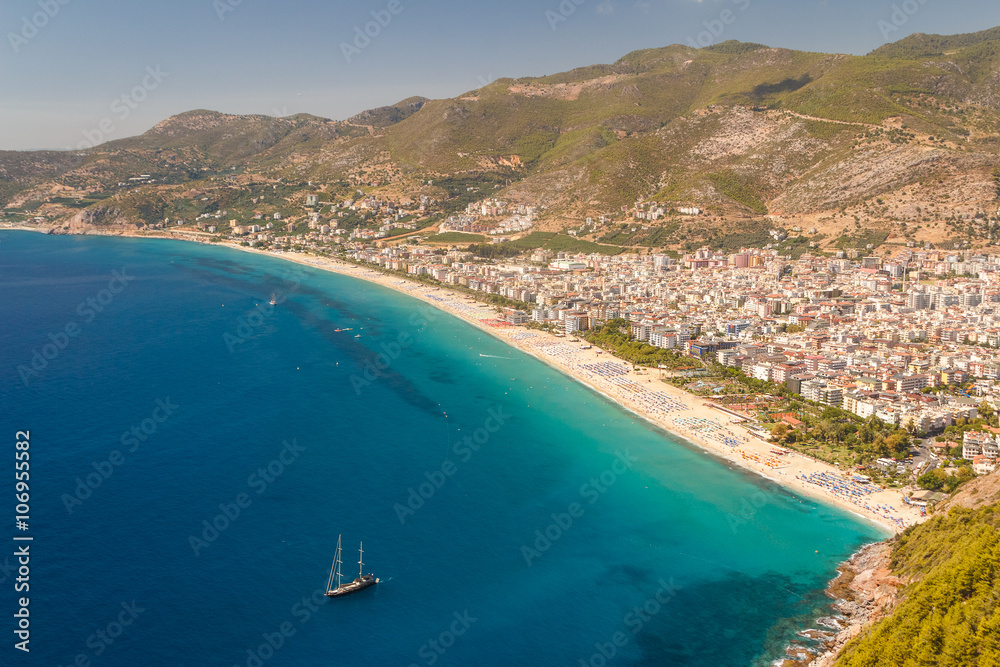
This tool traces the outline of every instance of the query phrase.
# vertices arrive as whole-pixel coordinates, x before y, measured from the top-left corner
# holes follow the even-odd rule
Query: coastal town
[[[432,236],[425,221],[440,203],[427,197],[394,201],[359,192],[335,205],[308,194],[302,211],[254,215],[254,224],[222,223],[227,211],[200,215],[193,223],[165,220],[150,231],[189,239],[218,241],[372,279],[431,300],[567,372],[646,417],[745,466],[823,498],[844,503],[895,531],[915,522],[968,479],[994,472],[998,459],[1000,381],[1000,255],[898,245],[880,253],[854,249],[825,252],[779,245],[800,228],[769,231],[769,244],[724,253],[705,247],[686,253],[590,253],[533,248],[495,253],[532,229],[540,210],[495,199],[471,202],[454,215],[440,215]],[[659,206],[637,206],[629,213],[637,221],[658,219],[667,212]],[[671,214],[695,217],[705,212],[692,206]],[[609,221],[589,219],[569,236]]]
[[[788,256],[775,249],[748,248],[726,254],[704,248],[688,254],[588,254],[535,249],[518,257],[484,258],[461,246],[343,240],[342,253],[330,253],[320,234],[300,239],[311,253],[409,279],[391,282],[412,291],[431,284],[466,292],[458,311],[467,318],[474,298],[489,297],[493,306],[480,308],[474,320],[559,366],[645,415],[651,412],[671,430],[730,449],[738,464],[771,474],[788,475],[790,455],[833,465],[809,471],[796,467],[804,489],[845,500],[894,530],[920,519],[932,505],[969,478],[994,472],[997,461],[995,406],[1000,397],[1000,314],[1000,256],[903,247],[883,256],[852,251]],[[610,322],[620,322],[630,342],[645,346],[645,357],[622,363],[589,342]],[[876,437],[840,426],[848,447],[815,447],[815,431],[839,432],[833,422],[875,425]],[[688,409],[694,394],[714,410],[680,417],[670,413]],[[448,230],[507,231],[450,218]],[[877,487],[896,489],[895,495],[867,502]],[[731,369],[731,376],[717,377],[719,368]]]
[[[524,261],[487,262],[459,249],[440,254],[414,246],[359,249],[341,260],[291,253],[297,261],[375,281],[434,303],[558,367],[638,413],[732,461],[813,496],[834,501],[895,531],[919,521],[945,493],[917,486],[918,477],[933,489],[945,488],[936,479],[958,480],[969,465],[978,476],[995,469],[997,429],[981,417],[996,398],[996,356],[987,342],[995,327],[990,306],[1000,294],[988,281],[996,264],[973,262],[981,278],[922,280],[908,292],[893,291],[893,261],[838,259],[803,258],[793,263],[768,252],[752,251],[726,257],[700,251],[678,262],[664,256],[569,256],[564,253],[534,253]],[[837,467],[790,442],[787,433],[805,429],[809,406],[827,407],[862,424],[876,424],[887,432],[904,433],[904,450],[877,455],[858,441],[857,454]],[[667,351],[676,363],[649,367],[624,362],[589,342],[588,335],[615,321],[626,321],[630,340]],[[784,397],[750,389],[727,395],[726,386],[704,379],[712,366],[730,368],[762,389],[782,390]],[[950,260],[922,250],[903,261],[930,277]],[[478,303],[476,292],[532,304],[532,308],[500,307]],[[914,309],[912,293],[927,301]],[[452,293],[434,283],[463,289]],[[716,264],[698,267],[706,257]],[[798,412],[787,410],[798,401]]]
[[[0,582],[19,566],[8,651],[43,665],[222,664],[251,667],[290,665],[674,665],[686,667],[1000,667],[1000,33],[994,0],[889,0],[850,7],[786,1],[447,3],[136,3],[123,13],[114,4],[43,0],[7,7],[12,59],[0,151],[0,265],[7,380],[0,405],[14,439],[11,539],[38,547],[33,591],[27,590],[27,546],[0,565]]]

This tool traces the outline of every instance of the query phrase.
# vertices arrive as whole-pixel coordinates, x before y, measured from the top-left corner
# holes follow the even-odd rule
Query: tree
[[[823,420],[839,421],[845,417],[844,411],[833,406],[826,407],[820,417]]]
[[[878,434],[868,449],[875,457],[880,458],[888,457],[891,453],[885,438],[882,434]]]
[[[1000,666],[1000,612],[995,591],[1000,564],[1000,536],[996,529],[998,518],[993,507],[975,511],[957,507],[903,533],[893,545],[892,573],[912,578],[906,594],[890,616],[847,645],[837,662],[837,666],[860,667],[887,664],[916,667],[925,665],[939,667]]]
[[[989,424],[993,426],[997,426],[999,422],[1000,416],[998,416],[995,409],[988,402],[984,401],[977,407],[978,414]]]
[[[788,425],[784,423],[777,423],[772,429],[771,433],[773,442],[783,442],[787,439],[790,429]]]
[[[944,632],[942,628],[941,615],[936,612],[930,619],[924,620],[923,627],[914,646],[914,651],[916,655],[916,664],[927,667],[938,665],[944,640]]]
[[[944,487],[945,479],[948,476],[939,469],[934,469],[918,477],[917,484],[921,488],[933,491],[939,491]]]
[[[945,638],[942,656],[945,664],[964,665],[977,664],[977,642],[972,630],[972,625],[966,617],[961,606],[951,608],[945,618],[945,625],[949,631]]]
[[[901,459],[909,457],[911,441],[910,436],[903,431],[899,431],[885,438],[884,442],[890,453],[894,458]]]
[[[823,418],[817,426],[818,431],[824,441],[836,441],[840,440],[840,429],[838,424],[831,420]]]
[[[993,665],[1000,664],[1000,607],[996,607],[993,612],[992,616],[983,622],[980,626],[977,633],[976,642],[979,648],[981,664],[988,665]]]
[[[947,476],[944,483],[944,490],[948,493],[952,493],[959,487],[966,482],[974,478],[975,476],[971,468],[967,467],[960,467],[956,474]]]

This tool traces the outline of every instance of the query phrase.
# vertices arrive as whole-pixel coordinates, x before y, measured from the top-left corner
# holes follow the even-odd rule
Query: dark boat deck
[[[327,591],[326,596],[331,597],[338,597],[351,594],[375,585],[379,581],[372,575],[365,575],[350,583],[333,590]]]

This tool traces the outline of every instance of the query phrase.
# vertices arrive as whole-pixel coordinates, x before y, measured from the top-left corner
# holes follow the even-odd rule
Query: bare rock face
[[[840,575],[831,582],[826,594],[837,601],[833,605],[837,616],[817,620],[817,624],[822,630],[808,630],[798,634],[803,638],[819,643],[821,647],[818,651],[814,644],[810,645],[794,642],[786,649],[787,656],[781,663],[781,667],[832,667],[844,646],[873,624],[891,613],[899,598],[898,590],[907,582],[891,574],[889,567],[892,548],[889,542],[867,545],[839,568]]]
[[[808,663],[809,667],[832,667],[841,649],[852,639],[873,624],[890,614],[898,601],[900,588],[907,582],[891,574],[889,567],[891,552],[891,544],[883,542],[866,546],[840,568],[840,574],[828,589],[828,594],[839,600],[834,606],[845,619],[845,626],[826,646],[827,652]]]
[[[96,207],[83,210],[68,220],[61,229],[55,229],[53,233],[78,234],[120,234],[138,231],[142,226],[128,220],[119,209],[103,207]]]

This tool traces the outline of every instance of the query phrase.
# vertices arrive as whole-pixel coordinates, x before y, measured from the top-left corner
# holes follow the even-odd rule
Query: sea
[[[831,612],[824,590],[841,562],[866,543],[886,538],[885,530],[729,465],[631,413],[550,366],[415,298],[365,281],[234,249],[170,240],[66,236],[0,230],[0,421],[2,448],[0,590],[3,665],[326,666],[678,665],[716,667],[772,664],[797,635]],[[324,597],[339,539],[345,582],[358,576],[361,543],[364,569],[380,579],[379,585],[343,599]],[[28,460],[25,498],[14,497],[18,441]],[[14,554],[28,547],[26,577]],[[26,624],[29,653],[15,647]]]

